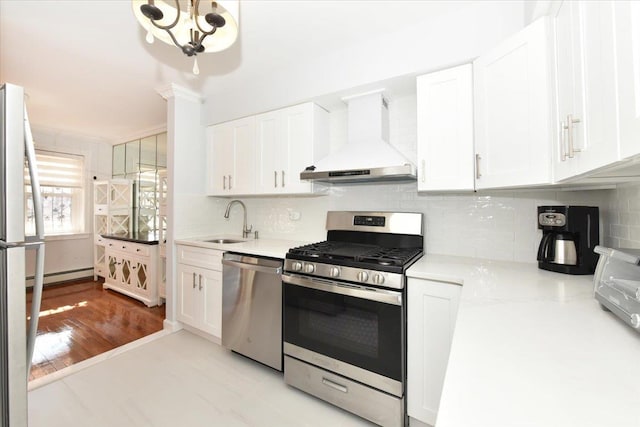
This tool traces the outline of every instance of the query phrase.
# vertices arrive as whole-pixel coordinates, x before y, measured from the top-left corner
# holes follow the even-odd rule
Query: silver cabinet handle
[[[567,121],[566,125],[567,129],[568,147],[568,157],[573,158],[575,153],[581,150],[574,148],[573,133],[573,125],[579,123],[580,123],[580,119],[575,119],[570,113],[567,117]]]
[[[284,188],[284,171],[282,171],[282,188]]]
[[[426,178],[425,163],[426,163],[424,159],[421,160],[421,165],[422,173],[421,182],[423,182],[423,184],[426,180]]]
[[[199,274],[199,289],[201,292],[202,288],[202,276],[203,275]]]
[[[562,161],[566,161],[568,148],[565,151],[565,130],[568,130],[568,126],[567,126],[566,122],[562,121],[561,124],[560,144],[561,154],[560,152],[561,160]]]
[[[223,190],[226,190],[226,181],[227,177],[223,175]]]
[[[193,289],[195,289],[196,285],[196,274],[194,271],[192,281],[193,285]]]
[[[277,171],[274,171],[274,188],[277,188]]]
[[[476,179],[480,179],[482,175],[481,176],[480,169],[480,164],[481,156],[478,154],[476,154],[475,157],[476,175]]]
[[[322,383],[327,386],[334,389],[344,393],[348,393],[348,388],[345,386],[332,381],[324,377],[322,379]]]
[[[228,187],[230,191],[232,188],[232,177],[230,174],[228,177],[229,185]]]

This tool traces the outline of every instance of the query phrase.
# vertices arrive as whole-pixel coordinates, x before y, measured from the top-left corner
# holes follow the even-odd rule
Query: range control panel
[[[386,222],[386,218],[382,216],[363,216],[355,215],[353,225],[369,226],[373,226],[384,227]]]
[[[560,227],[566,225],[566,215],[559,213],[548,212],[539,214],[539,224],[542,226],[553,226]]]

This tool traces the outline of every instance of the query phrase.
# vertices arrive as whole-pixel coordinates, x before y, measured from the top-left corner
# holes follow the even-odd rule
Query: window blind
[[[36,161],[38,169],[38,174],[41,186],[57,187],[64,188],[82,188],[84,180],[83,165],[85,159],[81,156],[57,153],[36,150]],[[25,167],[25,183],[29,184],[30,180],[28,170]]]

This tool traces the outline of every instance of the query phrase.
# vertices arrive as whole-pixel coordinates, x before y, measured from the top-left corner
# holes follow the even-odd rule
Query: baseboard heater
[[[56,283],[66,281],[73,280],[90,277],[93,278],[93,267],[87,267],[89,268],[84,268],[64,271],[60,272],[44,273],[44,284]],[[34,276],[26,276],[26,283],[27,287],[33,287],[33,282]]]

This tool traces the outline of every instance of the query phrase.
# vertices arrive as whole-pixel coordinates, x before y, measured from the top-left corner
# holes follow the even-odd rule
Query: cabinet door
[[[252,194],[255,190],[255,161],[256,157],[255,136],[255,118],[254,116],[232,121],[233,131],[234,150],[233,157],[226,160],[227,162],[233,161],[233,172],[229,178],[229,189],[231,194]]]
[[[221,337],[222,302],[222,272],[205,269],[200,269],[198,273],[198,296],[202,308],[201,317],[201,330],[219,338]]]
[[[614,1],[616,33],[617,37],[616,44],[617,68],[620,138],[620,151],[621,159],[640,154],[640,25],[640,2],[634,1]]]
[[[469,64],[417,77],[417,146],[419,166],[418,191],[474,190],[474,171],[472,66]]]
[[[227,194],[229,190],[229,178],[233,172],[234,150],[233,136],[234,134],[233,126],[228,123],[212,126],[207,129],[208,145],[208,149],[207,153],[208,159],[208,192],[212,195],[220,195]]]
[[[149,261],[142,258],[130,258],[129,263],[131,270],[131,276],[130,280],[132,289],[136,294],[144,296],[151,296],[151,287],[149,265]]]
[[[551,169],[550,152],[552,139],[551,122],[552,108],[548,61],[549,49],[548,24],[546,18],[541,18],[474,61],[474,117],[476,153],[477,157],[476,188],[494,188],[549,184],[551,180]]]
[[[177,264],[177,275],[178,279],[177,294],[177,320],[194,327],[199,327],[198,316],[198,294],[197,283],[198,273],[196,268],[183,264]]]
[[[407,323],[408,327],[407,340],[407,407],[408,415],[430,425],[435,425],[456,320],[461,286],[439,282],[409,278],[407,286]]]
[[[281,168],[281,158],[287,156],[287,153],[280,150],[282,136],[281,131],[281,115],[279,111],[275,111],[256,116],[256,144],[257,156],[256,161],[257,165],[256,192],[260,194],[267,194],[277,192],[281,186],[279,175]]]
[[[558,101],[556,132],[559,136],[554,161],[554,169],[556,180],[561,180],[585,173],[617,161],[619,157],[618,145],[614,21],[614,3],[602,1],[582,2],[572,2],[564,1],[554,15],[554,27],[556,54],[556,66]]]
[[[281,111],[282,138],[278,148],[281,158],[280,167],[277,171],[280,190],[285,193],[309,193],[312,189],[312,183],[300,180],[300,173],[308,166],[313,165],[315,145],[323,143],[321,135],[315,135],[316,126],[321,125],[314,120],[322,120],[320,116],[324,112],[312,104],[308,103],[287,108]]]

